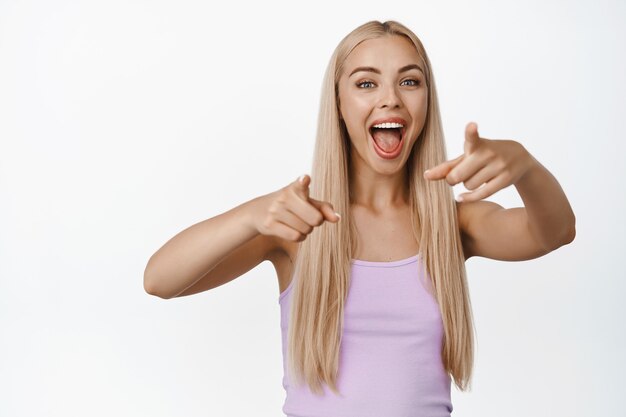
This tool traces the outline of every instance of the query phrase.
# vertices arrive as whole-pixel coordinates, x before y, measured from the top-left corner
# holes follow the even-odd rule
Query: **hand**
[[[339,221],[340,217],[334,210],[332,205],[309,197],[310,176],[304,175],[301,180],[297,180],[279,190],[263,196],[258,199],[258,209],[253,217],[254,226],[259,233],[266,235],[274,235],[290,241],[303,241],[312,231],[314,227],[319,226],[325,221],[329,221],[335,223]]]
[[[467,189],[473,191],[459,195],[456,201],[477,201],[483,199],[508,186],[517,183],[532,166],[533,158],[520,143],[512,140],[492,140],[479,137],[476,123],[470,122],[466,127],[465,134],[464,153],[455,159],[444,162],[424,172],[424,178],[430,180],[445,179],[451,185],[455,185],[462,181]]]

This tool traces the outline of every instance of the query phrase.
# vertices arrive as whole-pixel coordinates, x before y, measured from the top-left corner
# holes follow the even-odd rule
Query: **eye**
[[[403,81],[404,82],[408,81],[413,82],[412,86],[419,86],[421,84],[419,80],[412,79],[408,79]]]
[[[408,85],[412,86],[417,86],[421,85],[421,82],[419,80],[411,79],[406,79],[408,80],[404,80],[402,83],[406,82],[410,82],[413,83]],[[373,82],[369,81],[363,81],[356,84],[358,88],[365,89],[363,88],[368,89],[372,87],[365,87],[362,85],[367,84],[374,84]]]
[[[365,88],[360,86],[362,85],[365,84],[374,84],[370,81],[362,81],[364,82],[360,82],[356,84],[359,88]]]

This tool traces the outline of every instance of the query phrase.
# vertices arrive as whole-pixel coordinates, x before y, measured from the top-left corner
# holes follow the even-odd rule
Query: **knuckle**
[[[268,212],[268,213],[272,215],[276,215],[280,210],[279,205],[277,204],[273,204],[269,207]]]
[[[266,218],[262,221],[261,226],[262,228],[267,231],[270,230],[273,223],[273,220],[270,218]]]
[[[284,204],[287,200],[289,191],[288,189],[283,189],[277,196],[275,200],[276,202],[280,204]]]
[[[302,236],[303,235],[299,232],[294,230],[290,233],[290,240],[295,241],[300,241]]]

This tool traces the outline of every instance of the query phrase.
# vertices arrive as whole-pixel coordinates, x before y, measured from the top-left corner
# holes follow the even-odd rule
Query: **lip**
[[[374,149],[379,156],[385,159],[394,159],[400,155],[404,146],[403,142],[405,135],[407,124],[404,118],[396,117],[388,117],[374,120],[369,126],[368,133]],[[392,153],[386,153],[378,148],[372,136],[371,130],[373,126],[380,123],[399,123],[403,125],[400,131],[401,133],[400,144],[397,150]]]
[[[386,118],[382,118],[376,119],[370,124],[368,128],[368,132],[369,132],[371,136],[371,130],[374,125],[382,123],[399,123],[403,125],[401,129],[401,140],[403,139],[406,131],[407,124],[406,120],[400,117],[388,117]]]
[[[386,117],[388,118],[383,118],[377,119],[372,122],[369,127],[370,128],[374,125],[381,123],[392,122],[403,124],[406,128],[406,122],[403,118],[397,117]]]

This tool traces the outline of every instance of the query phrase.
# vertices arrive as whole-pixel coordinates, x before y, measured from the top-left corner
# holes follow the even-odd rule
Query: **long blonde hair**
[[[297,276],[292,291],[291,309],[288,330],[287,367],[292,381],[299,383],[306,382],[314,394],[323,395],[322,384],[328,385],[335,394],[339,394],[337,384],[339,352],[342,336],[344,307],[349,285],[352,257],[354,253],[357,231],[350,211],[349,168],[350,142],[344,122],[339,118],[338,97],[338,83],[344,62],[351,51],[364,40],[393,35],[405,36],[413,43],[422,60],[428,91],[428,107],[425,125],[406,163],[409,187],[411,219],[414,235],[420,246],[420,253],[431,279],[431,293],[438,303],[443,321],[444,335],[441,354],[444,368],[461,391],[469,388],[473,364],[473,321],[466,277],[465,262],[457,218],[457,210],[451,187],[443,181],[426,181],[422,175],[424,170],[447,160],[437,95],[430,63],[422,43],[410,29],[395,21],[370,21],[360,26],[344,37],[333,52],[323,80],[310,188],[311,197],[331,203],[343,218],[337,223],[326,222],[314,229],[300,245],[294,266]]]

